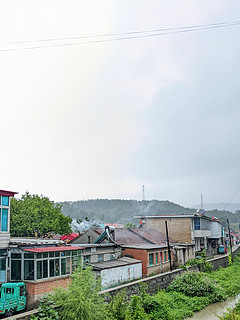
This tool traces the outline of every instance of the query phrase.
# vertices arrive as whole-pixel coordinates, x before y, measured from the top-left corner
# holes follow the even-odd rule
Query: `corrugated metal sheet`
[[[66,247],[65,247],[61,246],[62,247],[50,247],[34,248],[29,248],[23,249],[24,251],[36,253],[49,252],[53,252],[57,251],[61,252],[62,251],[66,251],[77,250],[84,249],[84,247],[71,247],[73,246],[69,247],[70,246]]]
[[[139,260],[134,259],[127,257],[121,257],[121,258],[113,260],[106,261],[102,262],[92,263],[93,269],[104,270],[102,269],[114,268],[122,266],[130,265],[140,263],[142,262]]]

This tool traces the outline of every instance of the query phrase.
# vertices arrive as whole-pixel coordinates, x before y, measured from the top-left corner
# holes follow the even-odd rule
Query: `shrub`
[[[188,296],[195,297],[193,296],[204,297],[209,297],[211,300],[211,302],[221,301],[224,300],[224,296],[222,288],[213,280],[208,278],[207,276],[202,273],[196,272],[189,272],[181,275],[175,278],[173,282],[171,283],[167,289],[168,292],[173,291],[181,292]]]
[[[72,281],[67,289],[59,288],[55,291],[54,298],[55,303],[59,306],[59,314],[61,319],[68,320],[75,320],[79,319],[84,320],[104,320],[108,319],[108,312],[106,304],[104,302],[104,298],[98,293],[100,290],[100,282],[96,280],[92,273],[91,268],[83,269],[79,269],[73,273],[72,277]]]

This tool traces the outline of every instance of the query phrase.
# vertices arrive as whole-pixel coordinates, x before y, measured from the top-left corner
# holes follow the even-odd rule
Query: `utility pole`
[[[169,241],[168,230],[167,221],[165,221],[166,233],[167,239],[168,253],[170,264],[170,270],[172,271],[171,255],[171,253]]]
[[[227,219],[228,230],[229,236],[230,245],[231,257],[231,258],[233,262],[232,250],[232,246],[231,237],[229,223],[229,219]]]

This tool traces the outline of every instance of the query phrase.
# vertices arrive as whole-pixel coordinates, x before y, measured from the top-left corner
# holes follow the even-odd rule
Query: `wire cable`
[[[240,190],[240,185],[239,187],[230,200],[225,206],[223,210],[224,212],[225,210],[229,204],[230,204],[233,199],[237,194]]]
[[[164,28],[147,30],[135,31],[118,33],[100,34],[96,35],[76,36],[71,37],[53,38],[43,39],[31,40],[15,41],[0,43],[0,45],[15,44],[33,43],[40,42],[60,41],[65,40],[70,40],[83,39],[90,38],[109,37],[127,35],[140,34],[156,32],[171,31],[183,29],[201,28],[215,26],[226,26],[231,25],[240,24],[240,20],[236,20],[238,21],[224,22],[216,23],[199,25],[185,26],[169,28]]]
[[[130,35],[124,37],[93,40],[86,41],[80,42],[58,43],[44,45],[38,46],[10,48],[4,49],[0,49],[0,52],[5,52],[25,50],[43,49],[44,48],[61,47],[74,46],[78,45],[100,43],[127,40],[145,38],[164,36],[173,34],[177,34],[197,31],[214,29],[219,28],[234,26],[240,25],[240,21],[234,21],[232,22],[213,24],[194,26],[181,27],[164,29],[155,29],[158,30],[156,33],[144,34],[145,33],[153,32],[154,31],[137,31],[125,33],[100,35],[92,36],[87,36],[66,38],[44,39],[40,40],[30,41],[28,42],[39,42],[52,41],[69,40],[78,39],[82,38],[83,39],[95,37],[108,37],[118,35]],[[18,42],[13,42],[5,43],[5,45],[14,44],[23,44],[29,41],[20,41]],[[135,35],[131,36],[131,35],[139,32],[139,35]],[[170,31],[162,32],[164,30],[168,30]]]

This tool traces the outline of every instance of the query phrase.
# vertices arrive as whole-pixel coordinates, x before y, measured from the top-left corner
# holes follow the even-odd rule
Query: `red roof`
[[[60,251],[58,252],[64,251],[68,251],[75,250],[84,249],[84,247],[71,247],[68,246],[64,247],[50,247],[34,248],[24,249],[24,251],[37,253],[46,252],[51,252]]]
[[[78,236],[80,234],[78,233],[70,233],[72,234],[67,234],[63,235],[60,239],[64,241],[64,240],[69,239],[67,240],[72,240]]]
[[[0,195],[5,196],[13,197],[14,195],[18,193],[18,192],[7,191],[5,190],[0,190]]]

